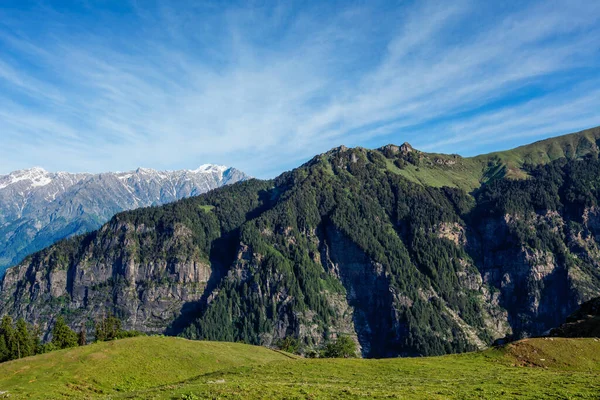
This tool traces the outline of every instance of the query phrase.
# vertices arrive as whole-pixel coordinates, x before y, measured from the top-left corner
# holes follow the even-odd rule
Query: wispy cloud
[[[0,172],[38,164],[53,170],[123,170],[143,166],[168,169],[191,168],[206,161],[232,165],[258,176],[271,176],[339,143],[372,146],[408,140],[428,150],[473,154],[600,124],[600,3],[587,1],[551,1],[482,6],[482,2],[466,1],[416,3],[371,2],[352,5],[326,2],[296,6],[276,2],[267,6],[224,6],[220,3],[138,2],[116,8],[53,9],[47,5],[31,9],[0,10],[0,102]]]

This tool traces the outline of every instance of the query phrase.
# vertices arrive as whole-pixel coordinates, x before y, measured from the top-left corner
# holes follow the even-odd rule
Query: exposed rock
[[[395,145],[389,144],[388,145],[381,147],[380,150],[387,154],[393,155],[398,153],[399,151],[400,153],[400,147]]]
[[[435,157],[434,162],[439,165],[451,166],[456,164],[456,160],[452,159],[442,158],[436,158]]]
[[[105,315],[114,314],[122,318],[125,329],[133,329],[148,333],[162,333],[181,314],[183,304],[200,300],[212,272],[210,266],[200,259],[193,256],[175,260],[157,258],[145,261],[139,260],[131,250],[140,244],[135,238],[137,232],[144,231],[144,227],[127,224],[115,223],[111,230],[121,233],[110,241],[106,241],[101,235],[86,248],[76,264],[65,260],[49,271],[46,266],[54,255],[53,251],[38,253],[29,263],[8,270],[4,278],[0,292],[1,312],[26,319],[30,323],[39,325],[47,334],[57,315],[67,313],[70,325],[76,327],[93,322]],[[163,244],[166,251],[191,242],[189,228],[179,225],[174,231],[175,235]],[[97,253],[103,254],[102,258],[95,258]]]
[[[402,154],[406,154],[410,153],[414,151],[414,148],[408,143],[406,142],[402,144],[399,149]]]
[[[467,240],[465,230],[463,226],[458,223],[440,223],[437,227],[436,234],[437,232],[438,237],[447,239],[453,242],[457,245],[464,246],[467,244]]]

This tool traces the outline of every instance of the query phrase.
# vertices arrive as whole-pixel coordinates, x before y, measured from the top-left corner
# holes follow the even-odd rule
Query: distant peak
[[[36,166],[28,169],[22,170],[25,172],[42,173],[47,173],[47,171],[45,169],[41,167]]]
[[[142,173],[152,173],[157,172],[153,169],[140,167],[138,168],[137,168],[135,172],[139,174]]]
[[[15,171],[6,176],[2,177],[2,181],[0,183],[0,189],[4,188],[19,182],[24,181],[29,182],[31,187],[37,187],[44,186],[52,182],[50,175],[47,171],[40,167],[34,167],[26,169]]]
[[[189,170],[189,172],[196,173],[207,173],[211,172],[222,173],[226,171],[229,167],[221,165],[207,164],[203,164],[198,168],[194,170]]]

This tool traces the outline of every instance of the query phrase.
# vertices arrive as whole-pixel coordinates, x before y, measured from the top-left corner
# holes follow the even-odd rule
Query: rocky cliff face
[[[14,172],[5,176],[0,176],[0,277],[8,266],[17,264],[27,255],[46,247],[61,239],[97,229],[118,212],[143,207],[168,203],[184,198],[200,194],[224,185],[247,179],[246,175],[235,169],[212,165],[205,165],[191,172],[186,170],[164,172],[141,168],[135,171],[123,173],[83,174],[51,173],[39,168]]]
[[[4,310],[39,325],[44,332],[49,332],[54,315],[68,313],[71,326],[87,325],[90,332],[93,326],[92,321],[104,315],[116,315],[122,318],[126,328],[149,333],[163,333],[176,317],[181,316],[183,304],[200,300],[211,275],[210,263],[198,255],[197,250],[186,256],[160,257],[144,260],[140,259],[135,249],[143,245],[137,237],[148,238],[154,228],[114,221],[89,238],[83,246],[70,255],[71,259],[62,259],[61,246],[70,246],[72,242],[66,242],[35,255],[28,262],[26,268],[13,268],[8,270],[2,283],[1,296]],[[154,242],[166,254],[178,248],[195,249],[189,229],[181,225],[176,225],[169,240]]]

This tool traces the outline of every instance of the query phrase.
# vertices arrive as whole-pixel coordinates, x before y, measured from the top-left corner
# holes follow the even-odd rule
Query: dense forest
[[[432,355],[467,351],[487,346],[499,337],[536,335],[557,325],[582,302],[600,294],[600,252],[597,239],[600,234],[600,164],[596,153],[543,163],[521,165],[522,180],[501,172],[497,157],[486,160],[485,168],[471,159],[422,153],[407,146],[388,146],[378,150],[337,148],[271,181],[250,180],[175,203],[118,214],[99,231],[63,242],[34,255],[17,268],[9,271],[3,283],[3,312],[41,324],[49,340],[48,315],[63,315],[72,327],[91,321],[101,313],[115,313],[128,328],[151,333],[164,332],[193,339],[240,341],[253,344],[275,345],[283,340],[295,340],[306,353],[342,337],[353,337],[365,357]],[[420,172],[450,179],[436,185],[413,178]],[[477,167],[481,173],[479,186],[455,177],[472,176]]]

